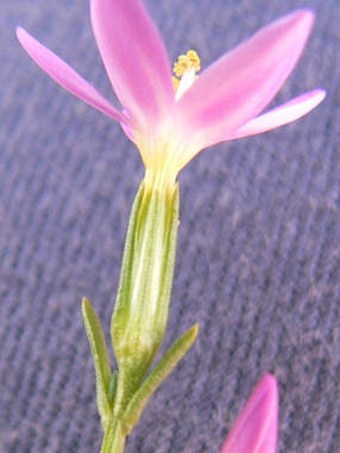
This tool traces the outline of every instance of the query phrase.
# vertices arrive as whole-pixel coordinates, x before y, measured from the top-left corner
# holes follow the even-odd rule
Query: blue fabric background
[[[275,101],[279,102],[321,85],[329,91],[326,101],[307,117],[294,124],[259,137],[223,144],[204,152],[181,173],[181,222],[174,288],[166,346],[196,321],[200,324],[200,335],[195,347],[153,398],[128,444],[127,453],[216,453],[251,391],[266,370],[275,373],[280,382],[280,451],[287,453],[337,453],[340,447],[336,442],[337,404],[339,313],[339,169],[339,52],[339,3],[335,0],[235,0],[148,0],[149,10],[161,29],[172,59],[192,47],[198,50],[205,66],[264,24],[300,6],[312,6],[317,12],[317,24],[301,61]],[[80,319],[80,300],[88,296],[97,309],[108,333],[129,210],[143,173],[139,155],[117,125],[61,90],[30,61],[14,38],[14,26],[19,23],[65,59],[109,98],[114,99],[91,34],[87,0],[1,0],[0,9],[0,324],[1,363],[0,372],[1,450],[5,453],[76,452],[91,453],[99,450],[100,435],[95,403],[95,383],[89,349]]]

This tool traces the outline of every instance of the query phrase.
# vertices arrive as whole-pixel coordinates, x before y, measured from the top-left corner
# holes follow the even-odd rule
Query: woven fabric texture
[[[201,332],[195,346],[153,398],[128,442],[126,453],[217,453],[255,384],[267,370],[277,375],[280,387],[280,453],[335,453],[340,451],[337,434],[339,363],[339,314],[337,306],[340,294],[339,141],[339,5],[337,0],[263,0],[147,0],[148,9],[161,30],[172,60],[191,47],[199,51],[204,67],[268,22],[297,8],[309,5],[318,13],[315,28],[300,63],[276,99],[277,103],[319,86],[327,89],[328,97],[315,111],[296,123],[258,137],[220,145],[203,152],[181,173],[181,218],[175,280],[165,347],[197,321]],[[87,295],[98,312],[108,335],[129,211],[144,171],[138,153],[116,124],[61,90],[30,61],[15,39],[14,28],[19,23],[65,59],[104,94],[115,101],[94,42],[89,19],[88,0],[1,0],[0,7],[0,364],[0,451],[6,453],[91,453],[99,451],[101,436],[95,400],[95,380],[88,346],[80,316],[80,300]]]

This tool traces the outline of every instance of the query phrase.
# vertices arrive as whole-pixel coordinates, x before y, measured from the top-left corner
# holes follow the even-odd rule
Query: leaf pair
[[[117,428],[121,430],[124,437],[131,432],[132,429],[139,420],[143,410],[153,394],[184,356],[194,343],[198,333],[198,325],[194,325],[171,346],[135,393],[131,398],[126,407],[120,420],[114,420],[113,416],[115,401],[115,395],[118,381],[119,371],[112,372],[109,360],[109,356],[100,320],[90,302],[84,297],[82,304],[82,315],[85,328],[90,345],[93,359],[96,376],[97,404],[104,432],[110,431],[110,425],[116,424]]]

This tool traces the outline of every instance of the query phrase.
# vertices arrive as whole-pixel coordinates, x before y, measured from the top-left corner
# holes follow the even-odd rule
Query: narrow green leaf
[[[82,302],[82,312],[83,322],[89,342],[92,354],[96,376],[97,404],[104,432],[111,417],[112,409],[112,404],[109,397],[109,392],[111,377],[111,371],[106,343],[99,318],[91,304],[85,297]]]
[[[109,385],[108,395],[110,406],[113,407],[114,400],[116,395],[118,378],[118,372],[116,371],[114,371],[111,377]]]
[[[172,371],[178,363],[184,356],[193,344],[198,334],[198,325],[194,325],[181,337],[172,345],[158,363],[154,369],[134,395],[130,401],[121,419],[121,424],[126,434],[130,433],[135,424],[137,423],[144,409],[150,398],[160,385]]]

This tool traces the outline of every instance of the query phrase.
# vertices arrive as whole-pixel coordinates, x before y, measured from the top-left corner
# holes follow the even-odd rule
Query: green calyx
[[[134,375],[137,382],[141,380],[149,368],[162,343],[166,327],[173,275],[178,225],[178,206],[179,196],[178,185],[167,187],[155,185],[147,186],[143,181],[137,195],[131,214],[126,240],[118,293],[111,325],[111,333],[115,354],[119,368],[122,372]]]
[[[116,453],[124,451],[125,438],[139,419],[143,409],[153,393],[191,347],[195,340],[198,332],[197,325],[191,328],[171,346],[150,373],[150,369],[163,341],[166,329],[173,276],[179,215],[179,195],[178,184],[167,185],[154,183],[150,184],[144,180],[139,188],[132,210],[126,240],[118,292],[111,323],[111,338],[118,369],[112,373],[108,353],[99,319],[88,300],[84,299],[82,309],[83,320],[91,348],[96,373],[97,403],[104,432],[104,437],[101,453]]]

